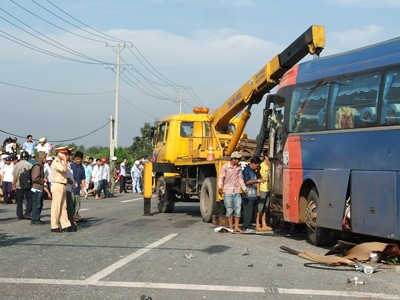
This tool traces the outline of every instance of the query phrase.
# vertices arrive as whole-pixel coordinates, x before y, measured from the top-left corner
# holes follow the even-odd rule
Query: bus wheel
[[[212,218],[212,215],[216,213],[217,206],[216,203],[216,178],[214,177],[209,177],[204,180],[204,181],[201,188],[200,195],[200,209],[202,218],[204,222],[210,222]]]
[[[319,198],[318,192],[317,192],[316,188],[312,188],[308,196],[307,201],[307,205],[305,213],[308,236],[309,239],[312,244],[318,246],[323,245],[329,242],[329,238],[327,230],[323,228],[317,226],[317,209]]]
[[[174,209],[175,203],[174,198],[175,194],[173,190],[171,191],[167,190],[167,187],[165,179],[162,175],[158,180],[156,188],[157,202],[158,209],[160,213],[172,213]]]

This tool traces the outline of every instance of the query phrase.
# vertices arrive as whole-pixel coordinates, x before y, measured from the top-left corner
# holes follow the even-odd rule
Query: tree
[[[149,123],[147,121],[141,129],[140,128],[141,136],[137,136],[133,138],[133,142],[131,147],[130,147],[136,159],[141,158],[145,158],[150,157],[152,156],[153,146],[153,135],[155,123],[153,126]]]

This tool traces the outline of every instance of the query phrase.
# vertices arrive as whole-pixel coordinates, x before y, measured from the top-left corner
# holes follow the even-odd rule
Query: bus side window
[[[381,115],[381,125],[396,125],[400,124],[400,70],[394,70],[388,71],[385,75],[385,86],[384,90],[383,103]]]
[[[328,93],[328,85],[316,85],[301,87],[296,90],[294,94],[298,96],[297,107],[295,111],[293,126],[293,132],[306,132],[313,131],[324,130],[326,125],[326,112]]]
[[[336,119],[335,128],[338,129],[345,129],[354,128],[355,116],[354,118],[355,112],[354,108],[348,107],[340,107],[336,112]]]
[[[360,110],[360,122],[359,120],[360,126],[358,127],[367,127],[374,126],[376,121],[376,108],[374,107],[365,107]]]

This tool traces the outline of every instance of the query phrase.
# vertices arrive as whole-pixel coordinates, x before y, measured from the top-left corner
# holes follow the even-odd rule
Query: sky
[[[224,0],[0,0],[0,97],[1,111],[0,139],[15,135],[22,144],[29,133],[36,139],[44,136],[55,145],[73,143],[86,146],[110,146],[110,117],[115,118],[117,46],[121,45],[118,117],[118,147],[130,146],[145,122],[153,123],[169,115],[191,112],[194,106],[207,106],[212,111],[220,106],[273,57],[284,49],[313,24],[325,26],[326,47],[320,56],[327,56],[395,38],[399,35],[397,24],[400,13],[400,0],[323,0],[317,1]],[[251,139],[256,137],[261,123],[263,103],[252,107],[252,116],[245,130]],[[313,59],[310,55],[305,60]]]

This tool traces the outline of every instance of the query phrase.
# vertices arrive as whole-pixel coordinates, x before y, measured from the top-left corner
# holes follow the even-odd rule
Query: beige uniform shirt
[[[63,166],[63,162],[57,157],[56,157],[53,162],[51,166],[51,171],[52,175],[51,182],[54,183],[59,183],[66,184],[67,182],[67,176],[65,171],[63,171],[64,167]]]

